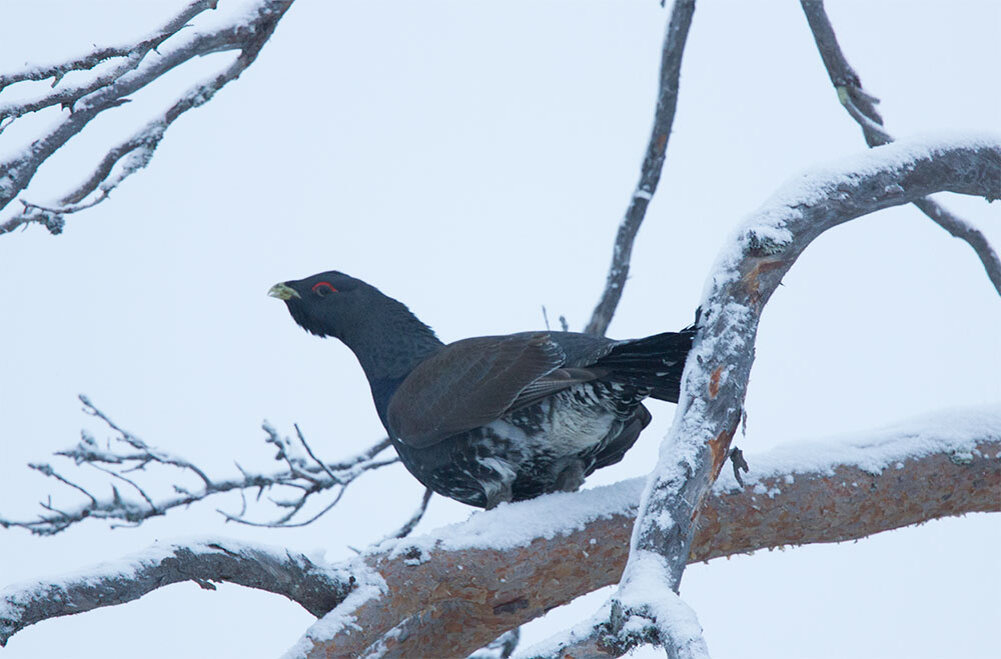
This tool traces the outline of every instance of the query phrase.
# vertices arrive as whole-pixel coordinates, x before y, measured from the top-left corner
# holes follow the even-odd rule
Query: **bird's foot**
[[[490,484],[485,490],[486,502],[485,509],[490,510],[497,507],[500,503],[509,502],[514,498],[510,481],[498,481]]]
[[[583,461],[578,459],[569,459],[560,469],[556,478],[556,487],[557,491],[574,492],[578,490],[583,484],[585,480],[585,465]]]

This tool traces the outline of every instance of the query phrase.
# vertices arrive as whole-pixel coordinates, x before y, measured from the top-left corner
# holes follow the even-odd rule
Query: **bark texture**
[[[789,269],[811,242],[828,229],[882,209],[911,202],[942,190],[994,199],[1001,186],[1001,141],[993,136],[954,140],[925,140],[882,146],[854,159],[797,177],[781,189],[740,226],[734,244],[725,245],[707,284],[699,330],[687,362],[676,419],[661,448],[661,456],[644,493],[633,534],[630,559],[609,606],[593,616],[588,633],[569,629],[548,640],[543,656],[564,657],[598,644],[607,656],[619,656],[642,644],[662,645],[670,658],[692,659],[709,656],[703,641],[693,630],[700,628],[691,615],[674,616],[676,597],[704,502],[729,453],[730,442],[740,423],[754,354],[757,329],[763,308]]]
[[[408,564],[405,553],[386,553],[366,559],[366,563],[385,580],[387,595],[371,599],[350,613],[360,628],[325,640],[311,639],[304,653],[310,657],[343,657],[380,655],[386,657],[463,657],[501,634],[581,595],[618,582],[626,561],[637,507],[632,507],[594,520],[585,527],[534,539],[527,546],[504,550],[476,548],[412,553],[414,565]],[[875,475],[855,465],[843,465],[795,475],[790,484],[786,475],[773,475],[741,489],[717,488],[706,502],[687,563],[784,546],[846,541],[944,516],[1001,510],[1001,424],[996,434],[961,459],[948,452],[907,459]],[[613,487],[632,487],[639,495],[639,480]],[[565,656],[589,656],[580,647]]]
[[[214,589],[212,582],[228,582],[280,594],[299,604],[315,615],[321,616],[343,601],[354,585],[349,574],[316,565],[302,554],[231,541],[215,540],[196,544],[154,546],[140,554],[95,568],[92,573],[44,582],[12,585],[0,591],[0,646],[4,645],[15,632],[43,620],[130,602],[154,590],[176,583],[193,581],[205,589]]]
[[[295,552],[229,541],[209,540],[194,544],[157,546],[83,574],[9,587],[0,592],[0,646],[19,630],[43,620],[129,602],[160,587],[189,580],[211,589],[213,582],[228,582],[281,594],[319,617],[328,613],[345,619],[343,634],[327,635],[330,620],[321,620],[297,647],[308,656],[465,656],[503,633],[579,596],[618,581],[626,561],[643,478],[610,486],[503,507],[442,531],[437,536],[389,541],[350,562],[324,567]],[[908,447],[913,433],[898,433],[895,451],[877,456],[886,469],[861,468],[874,460],[863,446],[856,461],[826,463],[791,475],[773,467],[768,455],[752,457],[753,469],[743,489],[730,479],[718,484],[704,507],[688,563],[781,546],[857,539],[878,532],[946,516],[1001,511],[1001,410],[980,424],[981,430],[952,443],[941,443],[934,451],[914,454]],[[570,520],[513,548],[455,547],[450,539],[467,535],[472,524],[514,525],[526,515],[544,517],[567,508],[575,500],[596,511],[592,520]],[[587,656],[577,648],[570,656]]]

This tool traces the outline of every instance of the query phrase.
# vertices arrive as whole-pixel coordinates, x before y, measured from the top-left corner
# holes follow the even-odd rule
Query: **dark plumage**
[[[641,401],[648,396],[677,403],[684,361],[691,347],[694,328],[624,342],[571,332],[534,332],[471,338],[445,345],[407,307],[364,282],[334,270],[274,286],[268,293],[285,301],[294,320],[312,334],[337,337],[355,353],[369,381],[376,409],[404,465],[418,480],[440,494],[474,506],[492,508],[502,501],[529,499],[547,492],[576,490],[594,470],[619,462],[651,418]]]

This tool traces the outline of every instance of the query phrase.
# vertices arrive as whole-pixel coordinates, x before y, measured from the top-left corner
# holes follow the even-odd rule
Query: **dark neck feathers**
[[[403,304],[385,295],[368,301],[368,306],[349,326],[342,329],[338,336],[355,354],[370,381],[404,378],[420,363],[439,350],[444,345],[429,327],[422,322]]]

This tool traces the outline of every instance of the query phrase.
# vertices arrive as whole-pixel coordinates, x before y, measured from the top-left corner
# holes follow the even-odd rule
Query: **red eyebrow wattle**
[[[330,283],[325,281],[321,281],[313,285],[311,289],[315,293],[319,287],[326,287],[330,289],[330,291],[334,292],[338,292],[336,288]]]

